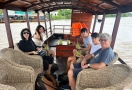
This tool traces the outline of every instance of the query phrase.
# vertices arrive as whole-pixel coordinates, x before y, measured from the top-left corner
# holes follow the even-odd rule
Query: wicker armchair
[[[129,66],[122,64],[114,64],[98,70],[86,69],[83,70],[78,74],[77,79],[76,86],[76,90],[123,90],[123,88],[129,84],[130,82],[131,84],[132,78],[132,68],[129,67]]]
[[[23,65],[30,66],[34,69],[35,73],[35,76],[38,76],[36,75],[42,72],[43,72],[43,61],[41,56],[37,55],[28,55],[22,52],[23,51],[16,50],[9,48],[5,48],[1,50],[0,53],[3,57],[4,58],[8,60],[10,60],[18,64]]]
[[[0,84],[0,90],[16,90],[16,88],[8,85]]]
[[[34,82],[35,80],[34,75],[34,71],[32,67],[21,65],[18,64],[6,59],[1,56],[0,57],[0,90],[33,90],[34,86]]]

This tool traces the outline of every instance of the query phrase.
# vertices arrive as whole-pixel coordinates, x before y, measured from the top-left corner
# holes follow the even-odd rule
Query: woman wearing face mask
[[[19,49],[23,51],[25,53],[29,55],[38,55],[38,52],[36,51],[41,50],[41,48],[37,48],[37,47],[32,40],[32,36],[30,30],[26,28],[24,29],[22,29],[21,33],[21,37],[22,41],[21,39],[19,43],[18,46],[19,44]],[[50,74],[51,68],[51,67],[53,64],[53,57],[49,56],[44,56],[41,58],[43,58],[44,72],[45,70],[47,74]]]

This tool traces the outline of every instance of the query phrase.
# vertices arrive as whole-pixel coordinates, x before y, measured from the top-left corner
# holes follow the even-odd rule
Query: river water
[[[128,65],[132,67],[132,54],[131,56],[132,52],[132,17],[128,17],[124,18],[125,17],[121,18],[120,25],[119,27],[117,36],[114,48],[114,51],[118,53],[119,57],[125,61]],[[18,40],[22,39],[20,37],[20,32],[22,29],[27,27],[27,23],[23,22],[25,23],[12,23],[10,24],[11,28],[12,38],[13,36],[13,42],[16,43],[20,41]],[[0,23],[0,49],[8,47],[8,44],[6,32],[5,25],[4,23]],[[108,34],[112,35],[113,28],[114,26],[115,18],[106,18],[104,26],[103,32],[110,33]],[[71,21],[69,20],[54,20],[50,23],[52,23],[52,25],[70,25],[71,23]],[[39,24],[36,22],[30,22],[31,31],[33,34],[36,27]],[[100,26],[102,24],[97,22],[96,25],[95,32],[99,32]],[[92,32],[92,28],[93,22],[94,20],[92,20],[91,29],[90,29]],[[41,22],[41,25],[44,25],[44,22]],[[47,26],[49,27],[49,22],[47,22]],[[119,63],[118,61],[117,63]]]

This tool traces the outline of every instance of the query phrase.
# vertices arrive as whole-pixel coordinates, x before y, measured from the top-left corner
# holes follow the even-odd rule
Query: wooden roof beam
[[[77,1],[73,1],[71,0],[71,2],[74,2],[83,4],[88,5],[94,8],[98,8],[96,9],[103,11],[105,10],[99,7],[88,3]],[[41,3],[34,4],[26,8],[27,9],[28,9],[37,5],[39,5],[45,3],[58,2],[60,2],[60,0],[52,1],[53,0],[49,1],[48,1]],[[66,1],[68,0],[63,0],[63,2]],[[62,1],[61,0],[61,2],[62,2]],[[70,1],[69,0],[69,2],[70,2]]]
[[[6,5],[11,3],[15,1],[18,1],[16,0],[9,0],[9,1],[1,3],[0,4],[0,8],[5,8]]]
[[[37,10],[38,11],[39,11],[45,8],[48,8],[56,6],[60,7],[61,6],[57,4],[55,5],[50,5],[47,7],[43,7]],[[70,4],[61,4],[64,5],[72,5]]]
[[[119,9],[120,9],[120,6],[117,4],[111,1],[114,1],[112,0],[100,0],[102,1],[115,7]]]
[[[77,9],[87,13],[90,13],[93,14],[87,10],[75,8],[76,7],[68,7],[70,8],[64,7],[62,8],[58,7],[60,8],[55,8],[48,11],[49,12],[60,9]]]
[[[60,9],[72,9],[85,10],[86,13],[86,11],[92,14],[96,14],[97,13],[93,11],[83,7],[73,6],[69,6],[71,7],[59,7],[51,9],[42,9],[42,11],[45,10],[49,12],[52,11]]]

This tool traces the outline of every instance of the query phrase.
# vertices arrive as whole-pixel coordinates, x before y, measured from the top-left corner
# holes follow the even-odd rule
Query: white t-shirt
[[[46,36],[43,32],[42,36],[43,40],[42,41],[33,37],[32,39],[34,42],[36,46],[42,46],[46,38]]]
[[[100,44],[96,45],[92,44],[90,52],[91,55],[93,53],[102,47],[101,46]]]

